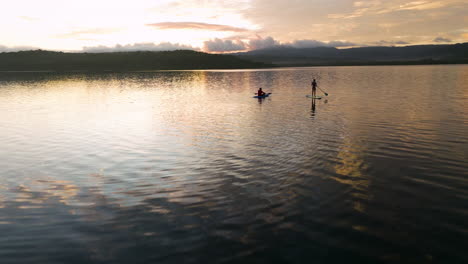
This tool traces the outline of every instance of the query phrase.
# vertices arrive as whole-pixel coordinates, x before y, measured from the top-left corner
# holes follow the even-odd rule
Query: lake
[[[468,65],[441,66],[312,67],[251,70],[224,70],[84,74],[0,72],[0,263],[468,263],[468,221]],[[320,100],[308,99],[312,77],[317,79],[319,87],[329,95]],[[258,87],[273,94],[265,99],[253,99]]]

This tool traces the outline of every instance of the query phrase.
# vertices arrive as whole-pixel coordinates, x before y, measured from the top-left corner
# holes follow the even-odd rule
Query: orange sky
[[[10,51],[35,48],[69,51],[144,50],[164,50],[188,48],[210,52],[241,51],[262,48],[280,44],[288,44],[298,47],[329,46],[342,47],[376,45],[401,45],[438,43],[447,44],[468,41],[468,2],[461,0],[426,1],[390,0],[291,0],[287,1],[265,0],[214,1],[206,0],[136,0],[129,1],[111,0],[86,0],[74,1],[52,0],[16,0],[3,3],[0,12],[0,51]]]

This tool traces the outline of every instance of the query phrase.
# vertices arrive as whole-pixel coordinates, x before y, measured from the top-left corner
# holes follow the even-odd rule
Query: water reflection
[[[21,244],[8,246],[15,251],[8,256],[15,259],[39,262],[53,262],[65,257],[73,257],[78,261],[93,263],[109,262],[116,263],[132,261],[144,263],[148,261],[168,261],[172,262],[185,261],[198,263],[205,260],[222,261],[227,257],[233,260],[240,259],[256,247],[259,239],[259,226],[262,230],[268,225],[275,225],[282,222],[291,210],[283,206],[298,197],[292,187],[298,175],[288,175],[281,184],[271,189],[259,184],[244,188],[231,186],[227,183],[219,186],[226,195],[223,199],[212,197],[202,201],[179,199],[185,197],[189,198],[195,194],[177,193],[178,187],[167,188],[168,197],[154,197],[146,196],[139,204],[122,206],[118,198],[112,198],[101,189],[109,185],[79,188],[69,182],[46,180],[42,180],[7,190],[18,198],[7,202],[2,210],[10,221],[2,221],[4,235],[13,236],[22,240]],[[278,198],[268,201],[260,214],[247,205],[252,202],[257,204],[263,199],[259,193],[282,193]],[[17,224],[28,223],[28,233],[20,235],[7,230],[14,230]],[[20,249],[25,244],[37,244],[26,259]],[[215,254],[193,254],[193,252],[210,252],[214,245],[222,246]],[[234,197],[241,195],[244,203],[238,204],[239,199]],[[239,254],[230,254],[234,248]],[[192,253],[191,257],[187,259],[186,253]],[[25,215],[23,210],[29,210],[29,214]],[[147,185],[147,191],[153,188]],[[134,254],[140,254],[136,260]],[[210,194],[206,191],[197,193]],[[106,176],[96,175],[101,178]]]
[[[81,263],[144,263],[152,262],[183,263],[249,262],[258,263],[315,261],[332,263],[355,262],[420,262],[430,255],[433,259],[454,262],[466,260],[463,213],[468,187],[463,179],[467,169],[466,84],[461,81],[468,68],[464,65],[453,67],[345,67],[228,71],[195,71],[82,75],[48,74],[0,75],[0,233],[0,258],[7,263],[58,263],[74,261]],[[310,76],[317,76],[330,95],[330,100],[310,100],[303,97],[309,90]],[[251,97],[259,86],[274,94],[274,99],[258,100]],[[444,92],[433,85],[442,81],[448,85]],[[434,98],[443,98],[445,103],[434,103]]]
[[[354,210],[364,213],[365,211],[365,205],[370,198],[369,191],[370,183],[369,176],[365,174],[368,169],[368,164],[361,155],[366,152],[363,144],[353,144],[348,137],[338,151],[337,160],[337,164],[334,168],[338,176],[331,177],[333,180],[352,187],[351,194],[354,199],[352,200]]]
[[[316,105],[316,101],[313,97],[312,99],[311,106],[311,116],[312,118],[315,117]]]
[[[323,99],[325,98],[320,99],[310,98],[311,102],[310,111],[310,118],[313,119],[317,116],[317,106],[318,104],[323,106],[324,105],[328,104],[328,99]]]

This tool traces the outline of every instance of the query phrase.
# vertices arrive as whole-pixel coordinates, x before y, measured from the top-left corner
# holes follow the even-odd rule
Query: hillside
[[[35,51],[27,51],[0,53],[0,71],[109,71],[157,70],[177,70],[200,69],[226,69],[249,68],[259,68],[269,66],[260,62],[253,62],[240,58],[234,56],[210,54],[186,50],[154,52],[127,52],[105,53],[69,53],[37,50]]]
[[[468,63],[468,42],[463,44],[445,45],[423,45],[400,47],[366,47],[342,49],[327,47],[305,48],[297,48],[286,46],[278,46],[273,48],[234,54],[240,58],[246,59],[259,62],[270,63],[282,66],[328,65],[367,65],[390,64],[416,64],[459,63]]]

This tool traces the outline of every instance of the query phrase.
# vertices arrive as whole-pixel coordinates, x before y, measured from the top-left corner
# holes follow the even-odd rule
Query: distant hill
[[[261,62],[252,62],[235,56],[211,54],[187,50],[152,52],[148,51],[134,52],[94,53],[70,53],[37,50],[33,51],[27,51],[0,53],[0,71],[109,71],[157,70],[178,70],[201,69],[226,69],[249,68],[258,68],[272,66]]]
[[[341,49],[327,47],[305,48],[297,48],[286,46],[278,46],[273,48],[233,54],[241,58],[259,62],[274,64],[280,66],[295,66],[318,65],[368,65],[391,64],[436,64],[459,63],[468,63],[468,42],[463,44],[445,45],[420,45],[401,47],[368,47]]]
[[[433,64],[468,63],[468,43],[449,45],[424,45],[400,47],[368,47],[341,49],[327,47],[307,48],[296,48],[285,46],[280,46],[272,48],[228,55],[210,54],[187,50],[153,52],[149,51],[102,53],[72,53],[37,50],[33,51],[8,52],[0,53],[0,71],[130,71],[153,70],[181,70],[204,69],[234,69],[261,68],[277,66],[309,66],[332,65],[369,65],[392,64]]]

